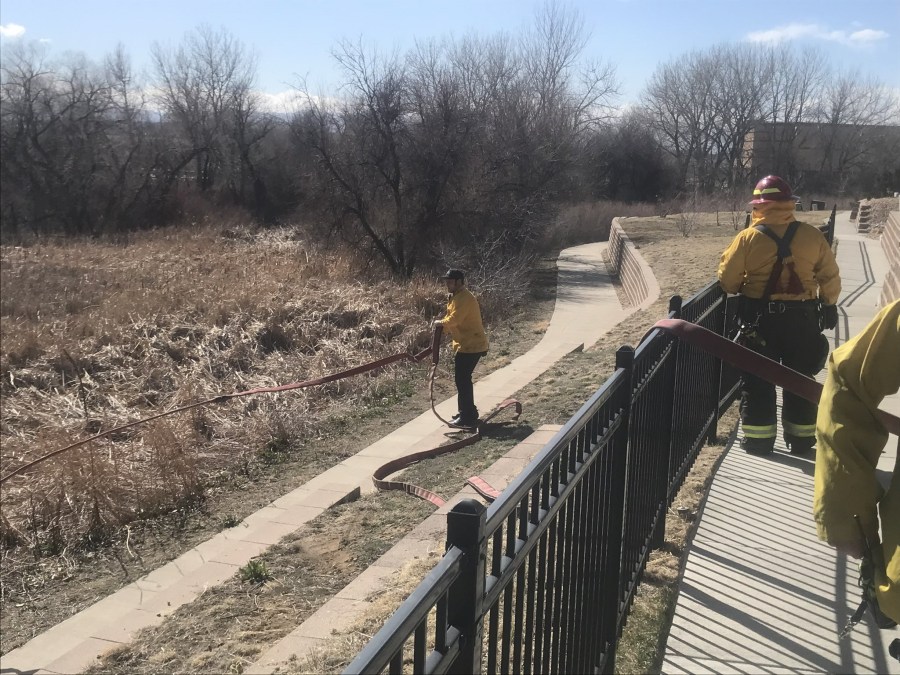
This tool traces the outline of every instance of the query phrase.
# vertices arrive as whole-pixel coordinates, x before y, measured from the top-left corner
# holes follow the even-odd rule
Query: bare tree
[[[711,100],[715,87],[716,64],[708,56],[698,52],[693,52],[669,64],[664,64],[655,71],[642,97],[642,102],[664,149],[670,154],[678,169],[677,185],[687,186],[690,179],[705,183],[705,165],[715,144],[715,126],[716,112]]]
[[[315,97],[303,88],[307,104],[294,121],[293,126],[302,151],[312,152],[318,160],[320,195],[337,231],[361,249],[370,246],[397,276],[408,276],[416,263],[410,259],[407,238],[407,215],[404,149],[407,143],[408,102],[406,98],[406,75],[396,54],[386,57],[375,52],[367,53],[361,44],[345,42],[333,54],[346,74],[343,103]]]
[[[867,128],[883,126],[897,121],[900,110],[897,96],[882,86],[879,81],[865,77],[859,71],[847,71],[836,74],[829,82],[825,90],[820,113],[820,127],[819,134],[822,143],[820,171],[837,175],[839,179],[837,186],[839,192],[844,192],[853,178],[887,143],[895,153],[900,150],[896,136],[876,135],[869,132]]]
[[[590,186],[592,197],[626,201],[657,201],[669,192],[674,180],[671,164],[657,141],[645,112],[638,107],[623,115],[606,128],[593,135],[590,141],[586,164],[583,170]]]
[[[784,177],[798,187],[802,185],[803,179],[797,154],[800,137],[803,133],[803,124],[815,118],[828,76],[828,68],[823,52],[810,48],[799,51],[786,47],[777,47],[768,51],[765,69],[767,73],[767,92],[763,99],[764,110],[760,116],[759,128],[767,130],[770,148],[765,166],[757,166],[758,171],[776,173]]]
[[[2,207],[4,234],[19,235],[57,231],[73,234],[98,234],[135,226],[129,219],[153,218],[149,205],[160,206],[159,146],[155,145],[143,115],[141,94],[134,83],[127,57],[121,47],[100,66],[74,54],[62,63],[51,63],[42,49],[28,44],[10,49],[5,55],[2,68],[2,111],[0,119],[0,142],[2,146]]]
[[[292,123],[300,152],[316,156],[319,203],[327,210],[334,230],[359,248],[383,259],[394,275],[409,276],[423,260],[433,261],[448,242],[469,244],[490,239],[510,248],[521,247],[535,235],[544,211],[569,188],[590,136],[609,115],[615,84],[613,67],[594,64],[582,68],[579,60],[586,38],[580,16],[556,3],[548,3],[539,14],[533,29],[517,41],[502,35],[486,40],[477,37],[420,43],[404,57],[365,50],[360,43],[341,42],[334,54],[346,77],[339,101],[306,95],[306,103]]]
[[[582,55],[590,36],[585,27],[583,16],[575,9],[557,0],[550,0],[538,8],[533,26],[523,34],[520,45],[522,67],[516,83],[521,95],[511,100],[516,109],[516,128],[524,132],[512,137],[518,159],[518,172],[523,194],[554,188],[554,179],[570,172],[588,136],[611,118],[612,103],[618,92],[615,67],[599,61],[583,62]]]
[[[757,48],[748,46],[720,46],[712,49],[709,55],[713,62],[718,64],[715,75],[715,82],[711,95],[711,102],[715,115],[711,161],[707,163],[708,170],[703,186],[705,192],[733,188],[744,183],[748,176],[747,164],[744,149],[745,138],[758,122],[762,116],[766,87],[770,76],[764,52]]]
[[[258,191],[253,190],[257,175],[253,154],[254,149],[272,128],[272,120],[261,113],[259,98],[253,88],[256,70],[256,57],[225,30],[215,31],[207,25],[202,25],[188,34],[177,48],[171,50],[154,43],[152,55],[157,80],[158,102],[167,119],[178,129],[183,140],[180,153],[194,164],[193,181],[203,191],[218,189],[229,192],[237,203],[247,203]]]

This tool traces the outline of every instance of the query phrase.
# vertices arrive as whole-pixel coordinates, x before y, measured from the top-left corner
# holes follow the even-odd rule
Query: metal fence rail
[[[402,605],[404,612],[395,612],[386,623],[379,633],[384,639],[370,641],[358,655],[355,662],[390,664],[390,672],[402,672],[403,666],[408,660],[404,651],[409,636],[414,636],[413,652],[410,664],[413,672],[445,672],[435,666],[441,661],[451,663],[458,656],[460,648],[460,632],[449,619],[449,594],[454,583],[463,573],[463,550],[454,547],[449,549],[435,567],[417,587]]]
[[[492,672],[583,672],[604,658],[616,641],[616,614],[608,610],[617,606],[620,557],[620,526],[623,508],[628,406],[628,379],[626,370],[619,369],[550,442],[556,452],[541,452],[487,511],[484,532],[489,563],[481,612],[487,616],[487,639],[483,661],[474,653],[463,669]],[[580,630],[588,624],[592,631]]]
[[[719,413],[736,397],[736,373],[722,368],[718,360],[655,330],[634,350],[626,346],[617,351],[616,370],[487,510],[473,499],[460,503],[448,515],[447,554],[348,667],[345,673],[536,672],[613,672],[616,647],[650,551],[662,543],[667,509],[706,439],[715,434]],[[725,298],[717,284],[711,284],[685,303],[673,297],[669,317],[687,319],[723,334],[729,319]]]

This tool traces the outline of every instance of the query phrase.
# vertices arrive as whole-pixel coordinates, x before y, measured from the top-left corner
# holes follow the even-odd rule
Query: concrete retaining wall
[[[888,261],[889,270],[883,283],[880,303],[881,307],[900,298],[900,211],[892,211],[889,215],[888,219],[883,228],[880,239],[882,248]]]
[[[640,308],[649,307],[659,296],[660,290],[652,270],[637,250],[618,222],[618,218],[614,218],[611,225],[609,240],[610,273],[618,277],[631,304]]]

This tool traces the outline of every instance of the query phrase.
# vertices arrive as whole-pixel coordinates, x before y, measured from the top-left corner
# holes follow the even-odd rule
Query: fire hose
[[[824,386],[815,380],[732,341],[699,325],[676,319],[665,319],[657,322],[653,327],[672,334],[681,340],[696,346],[734,367],[745,372],[750,372],[758,377],[783,388],[813,403],[818,404]],[[878,408],[874,413],[890,434],[900,435],[900,418]]]
[[[434,380],[439,360],[442,330],[439,326],[434,329],[430,346],[417,353],[401,352],[349,369],[317,378],[276,386],[256,388],[217,396],[185,405],[135,421],[120,425],[45,454],[20,466],[0,478],[0,485],[32,468],[53,458],[104,437],[145,423],[200,407],[224,402],[237,398],[267,393],[275,393],[317,386],[383,368],[402,361],[417,363],[431,355],[432,363],[429,375],[429,390],[432,411],[439,420],[449,425],[436,411],[434,399]],[[471,435],[446,445],[419,452],[392,460],[377,469],[373,475],[374,485],[381,490],[401,490],[441,506],[445,501],[434,493],[423,488],[403,482],[386,480],[388,476],[416,462],[457,450],[480,440],[482,431],[476,427]],[[521,403],[513,399],[506,399],[478,424],[484,424],[508,407],[515,406],[517,419],[522,409]],[[474,477],[466,480],[487,499],[496,498],[497,492],[480,478]]]

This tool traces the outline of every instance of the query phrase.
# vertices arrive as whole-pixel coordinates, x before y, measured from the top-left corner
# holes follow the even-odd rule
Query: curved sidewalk
[[[362,492],[374,491],[371,479],[372,470],[390,460],[443,443],[446,429],[429,410],[385,437],[251,515],[235,527],[222,532],[165,565],[57,625],[0,658],[0,673],[70,673],[83,671],[108,649],[128,642],[137,630],[161,623],[165,617],[200,595],[203,591],[228,579],[244,564],[333,505],[354,499]],[[476,382],[475,397],[483,410],[489,410],[540,375],[562,357],[576,349],[590,347],[604,334],[638,308],[622,309],[603,260],[606,242],[569,248],[560,254],[556,305],[547,333],[532,350]],[[449,417],[455,410],[455,396],[435,406],[442,416]]]
[[[856,562],[817,540],[812,514],[814,460],[789,456],[779,435],[775,454],[769,458],[748,455],[733,445],[728,448],[711,485],[689,553],[662,665],[663,673],[842,673],[857,672],[900,673],[900,664],[888,656],[888,646],[900,630],[879,631],[867,616],[844,641],[837,636],[860,601]],[[840,322],[832,337],[833,348],[859,332],[875,315],[887,264],[878,239],[857,233],[845,211],[836,220],[837,255],[843,288],[839,305]],[[897,437],[890,437],[879,465],[882,480],[889,480],[897,455]],[[881,407],[900,415],[900,395],[885,400]]]

